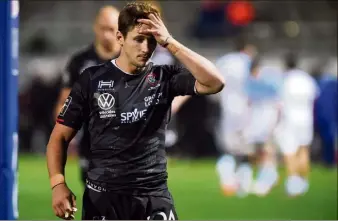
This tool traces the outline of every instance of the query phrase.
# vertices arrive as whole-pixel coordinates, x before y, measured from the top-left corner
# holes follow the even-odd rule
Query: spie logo
[[[156,77],[154,73],[151,73],[147,75],[147,82],[152,86],[156,85],[157,82]]]

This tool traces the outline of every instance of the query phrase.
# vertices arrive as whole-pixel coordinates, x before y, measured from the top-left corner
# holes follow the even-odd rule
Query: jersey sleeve
[[[195,84],[196,80],[194,77],[190,72],[190,71],[185,68],[178,65],[168,65],[167,67],[166,65],[167,71],[168,71],[170,76],[169,85],[171,93],[174,96],[194,95],[198,94],[196,92]]]
[[[59,123],[72,128],[78,131],[82,126],[83,122],[85,121],[89,114],[89,87],[90,73],[89,69],[86,69],[79,78],[74,84],[71,91],[62,108],[58,116],[57,121]]]
[[[62,87],[71,88],[79,77],[80,75],[80,69],[81,65],[76,57],[72,57],[68,62],[62,74]]]

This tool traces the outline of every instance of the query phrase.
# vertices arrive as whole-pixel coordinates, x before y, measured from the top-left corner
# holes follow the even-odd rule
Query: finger
[[[151,35],[155,37],[159,35],[159,32],[155,30],[148,29],[146,30],[145,30],[141,32],[140,33],[140,34],[147,35]]]
[[[161,19],[160,19],[158,14],[153,13],[149,15],[149,19],[158,24],[162,23],[161,22]]]
[[[70,202],[67,198],[66,201],[65,199],[63,203],[63,207],[65,211],[66,212],[71,213],[72,211],[72,207]]]
[[[148,34],[157,35],[160,33],[156,30],[154,29],[143,29],[145,30],[140,30],[140,33],[144,34]]]
[[[143,24],[149,25],[155,27],[157,26],[152,20],[148,19],[138,19],[137,21]]]
[[[66,212],[63,218],[63,219],[67,220],[71,220],[75,219],[75,217],[74,213],[70,213]]]
[[[63,214],[62,210],[58,207],[56,206],[53,207],[54,212],[57,217],[62,218]]]
[[[62,202],[57,205],[57,206],[60,211],[61,218],[63,218],[66,211],[64,207]]]
[[[72,194],[71,199],[72,212],[73,210],[74,212],[74,207],[77,211],[76,206],[76,196]]]

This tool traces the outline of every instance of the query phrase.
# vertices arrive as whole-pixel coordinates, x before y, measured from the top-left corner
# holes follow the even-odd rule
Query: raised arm
[[[173,38],[169,33],[163,22],[159,16],[154,14],[150,14],[148,19],[137,19],[141,23],[145,25],[141,29],[140,27],[139,32],[143,34],[152,34],[159,44],[166,48],[187,68],[196,80],[195,86],[197,94],[213,94],[217,93],[223,89],[225,83],[224,79],[217,69],[213,63],[204,57],[186,47]]]

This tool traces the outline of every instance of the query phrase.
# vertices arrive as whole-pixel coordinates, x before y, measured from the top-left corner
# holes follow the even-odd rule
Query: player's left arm
[[[173,38],[169,33],[163,22],[159,16],[154,14],[150,14],[148,19],[138,19],[138,21],[146,26],[138,31],[143,34],[152,34],[160,45],[168,49],[178,60],[180,62],[186,67],[196,80],[195,85],[196,92],[199,94],[214,94],[220,92],[223,88],[225,84],[225,80],[216,67],[213,63],[204,57],[186,47]]]

